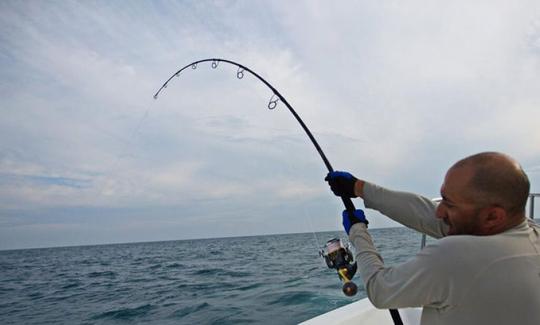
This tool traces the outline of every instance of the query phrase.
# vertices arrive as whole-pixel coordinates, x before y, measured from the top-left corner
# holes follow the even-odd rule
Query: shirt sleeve
[[[398,191],[394,191],[366,182],[364,186],[364,201],[366,208],[374,209],[396,221],[408,227],[435,238],[440,238],[446,236],[449,227],[441,220],[437,218],[435,212],[437,204],[428,198],[411,193]]]
[[[354,224],[351,229],[349,238],[356,250],[356,260],[358,264],[358,269],[365,285],[368,297],[374,306],[378,308],[402,308],[428,306],[442,309],[450,307],[449,300],[452,277],[445,269],[449,267],[445,259],[441,257],[440,247],[436,244],[427,246],[409,261],[394,267],[385,267],[382,259],[373,244],[371,237],[363,223]]]

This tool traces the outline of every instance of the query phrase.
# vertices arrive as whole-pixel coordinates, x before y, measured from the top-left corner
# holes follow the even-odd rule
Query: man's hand
[[[325,179],[329,184],[333,192],[336,196],[352,198],[358,197],[355,193],[355,184],[357,180],[353,175],[347,172],[339,171],[334,171],[329,173],[328,173]]]
[[[350,228],[351,228],[353,224],[360,223],[368,224],[368,222],[363,211],[364,210],[358,209],[354,211],[354,215],[352,217],[347,210],[343,211],[342,215],[343,219],[343,225],[348,236],[349,234]]]

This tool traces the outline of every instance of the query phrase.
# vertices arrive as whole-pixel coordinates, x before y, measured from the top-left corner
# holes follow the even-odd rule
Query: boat
[[[376,309],[371,303],[368,298],[365,298],[331,311],[300,323],[302,325],[329,325],[327,324],[338,325],[362,324],[369,325],[393,325],[394,323],[389,311],[385,309]],[[406,308],[398,310],[404,325],[419,325],[422,311],[422,308]]]

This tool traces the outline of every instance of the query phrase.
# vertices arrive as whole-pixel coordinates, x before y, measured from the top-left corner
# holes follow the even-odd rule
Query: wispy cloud
[[[19,186],[22,184],[26,184],[40,186],[62,186],[70,188],[76,188],[78,189],[87,188],[91,185],[91,181],[87,179],[78,179],[63,177],[56,177],[37,175],[22,175],[4,174],[0,174],[0,181],[5,184],[9,186]]]
[[[148,2],[112,3],[8,1],[0,2],[0,94],[3,100],[0,110],[0,218],[11,225],[0,231],[0,238],[7,232],[18,234],[0,247],[27,246],[40,233],[69,231],[38,226],[38,221],[61,225],[70,220],[79,224],[70,229],[101,242],[123,237],[121,227],[107,239],[96,233],[116,222],[133,223],[139,238],[160,240],[160,231],[174,238],[249,233],[268,231],[309,231],[292,215],[303,215],[306,207],[316,207],[310,212],[316,230],[340,226],[335,222],[340,208],[322,180],[327,170],[302,130],[282,104],[270,112],[266,107],[272,93],[250,76],[237,80],[235,67],[202,65],[174,80],[157,102],[152,99],[153,92],[178,68],[194,60],[207,57],[223,57],[242,62],[266,78],[287,98],[311,129],[336,169],[349,169],[362,178],[435,196],[446,168],[455,160],[477,151],[496,150],[512,154],[525,166],[537,166],[540,159],[540,131],[535,124],[540,118],[540,3],[531,0],[513,3],[506,1],[472,2],[346,2],[337,6],[322,1],[268,2]],[[527,168],[534,188],[540,183],[536,167]],[[217,221],[230,221],[230,228],[207,229]],[[91,227],[83,227],[85,220],[99,220]],[[54,238],[44,235],[43,243],[52,244]]]

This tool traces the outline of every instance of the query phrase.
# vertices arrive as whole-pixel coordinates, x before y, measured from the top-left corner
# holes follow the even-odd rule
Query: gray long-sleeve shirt
[[[441,239],[423,249],[411,260],[393,267],[385,267],[381,257],[374,246],[371,237],[362,223],[353,225],[349,237],[355,248],[359,271],[364,282],[370,301],[378,308],[424,307],[420,324],[540,324],[540,227],[528,220],[505,232],[490,236],[457,235],[445,237],[447,226],[435,216],[436,203],[426,198],[411,193],[391,191],[366,182],[364,189],[365,206],[379,211],[394,220],[428,235]]]

